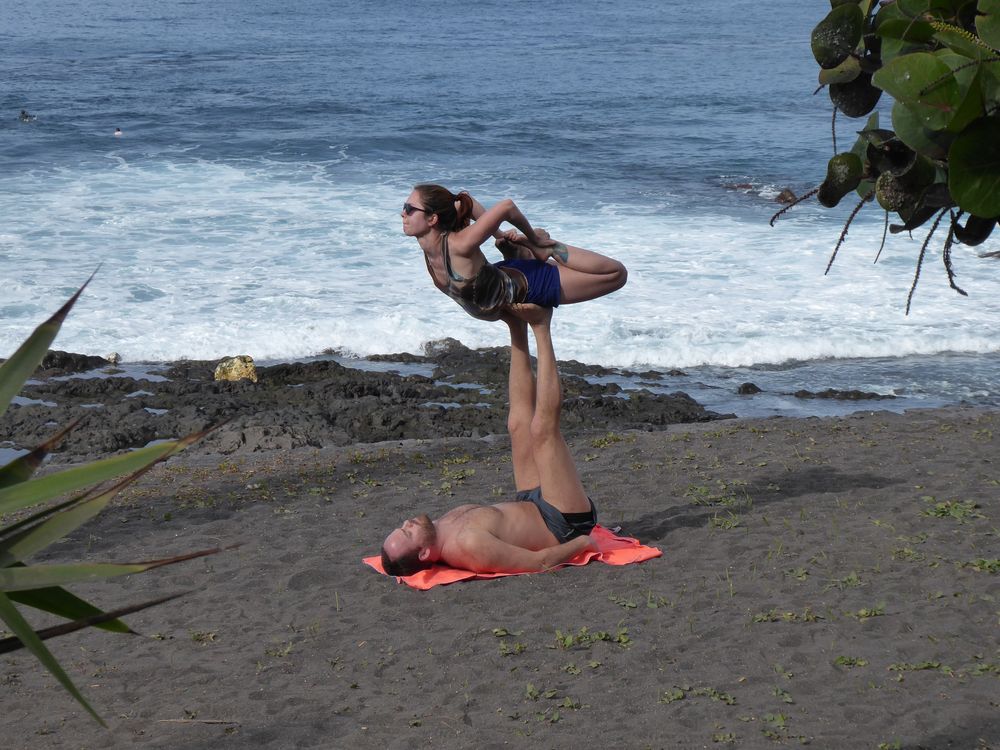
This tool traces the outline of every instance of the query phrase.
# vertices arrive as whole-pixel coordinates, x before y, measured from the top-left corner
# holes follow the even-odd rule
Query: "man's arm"
[[[581,536],[563,544],[536,551],[516,546],[501,540],[489,532],[478,530],[466,530],[455,542],[457,549],[444,560],[449,565],[478,572],[515,573],[544,571],[565,563],[578,554],[594,547],[589,536]]]

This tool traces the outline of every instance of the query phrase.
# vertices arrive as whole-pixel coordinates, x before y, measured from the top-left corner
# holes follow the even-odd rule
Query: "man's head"
[[[381,557],[383,568],[387,574],[399,576],[410,575],[428,566],[437,558],[437,535],[435,526],[427,515],[422,515],[406,520],[403,524],[388,535],[382,547]]]

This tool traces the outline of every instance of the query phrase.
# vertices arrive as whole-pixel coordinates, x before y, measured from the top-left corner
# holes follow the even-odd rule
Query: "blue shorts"
[[[590,503],[590,511],[585,513],[564,513],[550,504],[542,498],[540,486],[533,489],[518,491],[515,500],[523,502],[532,502],[538,509],[547,527],[559,543],[564,543],[583,535],[588,535],[597,523],[596,509],[592,501],[588,499]]]
[[[512,259],[496,263],[496,267],[508,267],[520,271],[526,278],[528,290],[525,302],[551,308],[558,307],[560,303],[561,291],[558,268],[554,264],[534,259]]]

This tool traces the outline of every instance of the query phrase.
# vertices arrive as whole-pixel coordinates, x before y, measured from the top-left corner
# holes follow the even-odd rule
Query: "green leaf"
[[[140,469],[169,456],[186,447],[186,441],[169,441],[91,463],[0,489],[0,514],[16,511]]]
[[[928,53],[912,53],[893,59],[874,75],[873,83],[899,101],[907,104],[925,127],[936,130],[944,129],[948,124],[960,102],[960,91],[950,67],[936,56]]]
[[[0,590],[0,617],[15,636],[19,638],[24,645],[63,686],[103,727],[107,728],[106,724],[84,698],[55,658],[42,642],[11,602],[9,598]]]
[[[24,383],[38,367],[58,333],[62,324],[75,303],[92,278],[93,274],[62,307],[47,320],[36,328],[32,334],[0,368],[0,416],[2,416],[13,399],[21,389]]]
[[[986,219],[970,215],[963,226],[958,221],[954,221],[952,225],[955,238],[960,242],[968,246],[976,246],[986,241],[989,237],[996,226],[997,222],[996,218]]]
[[[906,41],[894,38],[894,34],[878,37],[881,41],[881,54],[883,61],[888,61],[902,54],[919,50],[925,47],[925,43]],[[875,17],[874,26],[876,34],[884,25],[900,21],[905,26],[913,25],[915,20],[904,15],[895,2],[881,7]]]
[[[0,542],[0,568],[24,560],[75,530],[102,511],[118,491],[116,487],[92,499],[80,502],[54,515],[41,523],[26,529]]]
[[[814,29],[811,36],[811,46],[814,57],[822,68],[833,68],[839,65],[857,48],[862,38],[864,22],[864,13],[856,3],[847,3],[834,8]]]
[[[63,437],[79,423],[79,418],[54,436],[25,455],[21,456],[0,468],[0,488],[2,488],[28,480],[41,465],[48,453],[61,441]]]
[[[118,564],[112,563],[85,563],[53,564],[0,568],[0,592],[27,590],[63,585],[70,583],[91,581],[144,572],[155,568],[178,563],[191,559],[218,553],[222,549],[216,548],[168,558],[143,562]]]
[[[102,617],[106,614],[97,607],[78,597],[67,590],[59,587],[46,587],[46,588],[13,592],[8,593],[9,598],[15,602],[71,620],[80,620],[86,618]],[[125,623],[118,620],[118,614],[112,619],[95,625],[102,629],[118,633],[129,633],[133,632]]]
[[[1000,0],[979,0],[978,9],[979,14],[976,18],[975,23],[979,37],[987,44],[996,50],[1000,51]]]
[[[898,101],[893,104],[892,113],[892,124],[898,138],[911,149],[931,159],[940,161],[947,158],[948,149],[954,136],[946,131],[931,130],[923,126],[922,119],[906,105]]]
[[[956,133],[963,131],[970,124],[985,114],[982,96],[982,90],[978,68],[968,69],[973,72],[972,80],[964,86],[961,82],[962,74],[968,71],[961,71],[957,76],[963,91],[960,102],[947,126],[947,130]]]
[[[979,217],[988,218],[1000,216],[1000,121],[996,118],[982,118],[957,135],[949,151],[949,190],[960,208]]]
[[[164,603],[183,596],[186,592],[179,593],[165,596],[139,604],[127,606],[105,613],[97,610],[96,614],[76,619],[74,621],[36,631],[36,635],[42,640],[69,634],[88,627],[96,627],[106,629],[113,623],[118,623],[123,629],[115,632],[134,633],[123,624],[118,618]],[[17,638],[0,639],[0,654],[12,652],[24,647],[23,643]],[[13,597],[9,597],[13,600],[18,601]]]
[[[82,563],[70,563],[66,564],[52,564],[2,568],[0,572],[0,591],[10,591],[27,590],[96,580],[144,572],[153,566],[146,564]]]
[[[882,94],[882,90],[872,85],[872,75],[862,71],[855,79],[846,83],[831,84],[829,88],[829,95],[832,102],[841,112],[850,117],[860,117],[868,114],[873,111]]]
[[[917,17],[929,12],[933,17],[945,18],[953,17],[968,0],[897,0],[897,4],[902,12],[909,17]]]
[[[836,155],[829,160],[826,178],[820,188],[818,195],[819,202],[826,207],[834,207],[849,192],[857,188],[861,178],[863,167],[861,159],[853,152],[845,152]]]
[[[818,79],[821,85],[828,85],[836,83],[846,83],[851,81],[858,77],[861,72],[861,68],[859,60],[854,57],[848,57],[839,65],[833,68],[827,69],[821,68]]]
[[[876,34],[883,39],[889,39],[926,44],[934,37],[934,30],[929,23],[918,19],[900,18],[892,18],[879,23],[876,30]]]

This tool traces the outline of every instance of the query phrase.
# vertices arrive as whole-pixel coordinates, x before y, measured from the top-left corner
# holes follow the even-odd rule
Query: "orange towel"
[[[598,547],[598,551],[586,551],[569,560],[565,565],[584,565],[594,559],[613,565],[623,565],[640,562],[663,555],[659,549],[643,545],[637,539],[617,536],[598,524],[591,532],[590,537]],[[435,564],[410,576],[396,577],[398,581],[420,590],[426,590],[436,586],[467,580],[494,578],[512,575],[524,575],[524,573],[481,573],[453,568],[442,564]],[[380,556],[363,558],[363,562],[384,575]]]

